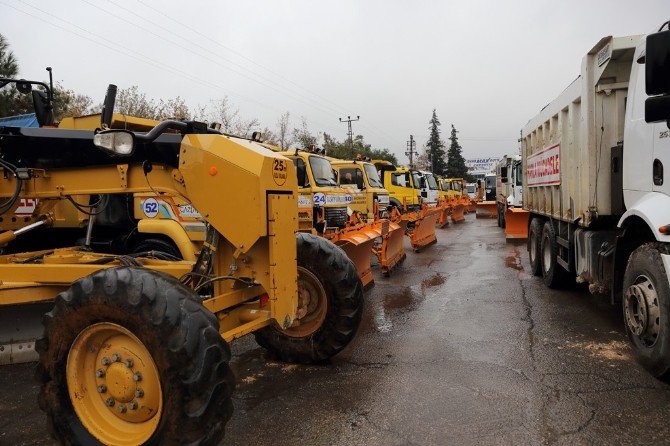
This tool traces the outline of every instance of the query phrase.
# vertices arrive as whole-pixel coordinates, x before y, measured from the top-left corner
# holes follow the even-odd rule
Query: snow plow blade
[[[451,218],[454,223],[459,223],[464,221],[465,219],[464,215],[465,207],[460,201],[456,201],[455,204],[452,205]]]
[[[411,214],[405,214],[409,219],[409,223],[413,223],[413,225],[408,225],[408,233],[413,250],[417,252],[428,246],[437,242],[436,238],[435,227],[436,222],[439,216],[439,210],[434,207],[430,208],[425,208],[418,212],[413,218]]]
[[[476,218],[497,218],[498,207],[498,203],[495,201],[482,201],[477,203],[476,208]]]
[[[467,205],[467,212],[470,213],[476,212],[476,201],[472,199],[469,199]]]
[[[528,236],[528,228],[529,212],[525,210],[517,208],[511,208],[506,210],[505,215],[505,231],[506,239],[526,239]]]
[[[337,232],[331,241],[342,249],[354,264],[363,285],[364,290],[371,288],[374,284],[374,279],[371,267],[371,256],[373,253],[375,240],[378,236],[377,232],[369,225],[365,224],[357,224],[343,229]]]
[[[406,258],[404,247],[404,237],[407,224],[407,221],[403,220],[396,222],[384,219],[373,223],[373,227],[382,241],[375,246],[374,253],[377,257],[380,263],[383,275],[388,277],[392,269],[394,268]]]
[[[449,217],[453,210],[453,204],[445,202],[441,202],[439,205],[440,210],[437,221],[437,225],[439,228],[443,228],[449,224]]]

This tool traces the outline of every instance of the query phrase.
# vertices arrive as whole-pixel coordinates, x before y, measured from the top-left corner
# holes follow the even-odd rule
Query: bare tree
[[[277,131],[277,144],[280,146],[282,150],[288,150],[294,141],[290,128],[290,114],[287,110],[285,113],[281,115],[277,123],[278,130]]]

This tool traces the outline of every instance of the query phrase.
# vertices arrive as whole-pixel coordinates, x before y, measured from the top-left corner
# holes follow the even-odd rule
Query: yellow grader
[[[259,344],[281,360],[304,363],[325,361],[346,347],[357,331],[363,308],[362,284],[351,261],[328,239],[298,232],[298,188],[294,163],[255,141],[222,134],[202,123],[165,120],[146,133],[109,129],[114,89],[108,89],[100,131],[0,127],[0,161],[4,174],[0,181],[0,241],[4,246],[0,261],[0,316],[2,328],[23,322],[15,317],[17,309],[38,305],[51,307],[44,317],[44,332],[36,347],[39,353],[40,407],[46,412],[49,429],[56,440],[69,444],[218,444],[232,412],[231,396],[235,381],[228,364],[230,357],[229,341],[253,332]],[[65,248],[53,232],[59,206],[66,199],[91,220],[120,196],[129,199],[148,195],[178,197],[202,215],[206,233],[194,260],[179,260],[162,251],[114,254],[99,252],[85,243]],[[18,83],[22,92],[39,83],[47,92],[33,91],[38,119],[43,126],[51,124],[51,89],[42,83],[0,78],[0,84]],[[28,199],[35,205],[31,213],[20,216],[15,210]],[[22,252],[20,241],[31,238],[40,249]],[[97,225],[86,224],[84,237],[89,240]],[[99,197],[93,202],[77,202],[75,197]]]

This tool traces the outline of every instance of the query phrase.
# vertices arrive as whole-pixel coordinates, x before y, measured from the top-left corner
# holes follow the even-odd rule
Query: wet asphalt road
[[[470,214],[464,223],[438,231],[438,243],[418,255],[410,251],[404,264],[388,279],[376,273],[376,286],[366,295],[367,305],[360,332],[354,342],[327,366],[297,366],[270,361],[250,336],[233,344],[233,366],[238,378],[238,387],[234,397],[235,413],[227,428],[225,445],[346,445],[615,444],[670,444],[670,387],[648,376],[631,358],[618,309],[578,288],[560,292],[546,289],[540,279],[530,275],[525,246],[506,243],[494,220],[477,220]],[[0,368],[0,444],[15,445],[49,444],[41,412],[37,407],[31,364]]]

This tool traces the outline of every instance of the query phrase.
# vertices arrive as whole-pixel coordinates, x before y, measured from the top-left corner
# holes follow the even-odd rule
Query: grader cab
[[[223,436],[225,424],[231,415],[234,378],[228,364],[231,355],[227,342],[253,331],[259,344],[284,361],[321,362],[340,352],[354,336],[361,319],[363,300],[362,286],[352,262],[327,239],[297,232],[298,187],[293,162],[254,141],[222,134],[197,121],[162,121],[146,133],[115,129],[106,130],[114,103],[107,97],[100,130],[0,127],[0,165],[4,173],[0,180],[0,242],[5,245],[0,260],[0,327],[16,324],[15,311],[33,304],[52,308],[44,317],[44,332],[35,349],[39,352],[40,406],[47,414],[49,429],[56,440],[70,444],[217,444]],[[179,260],[161,251],[116,254],[96,251],[93,245],[58,247],[58,240],[49,236],[59,205],[66,200],[84,212],[89,220],[112,201],[103,197],[177,196],[201,215],[206,237],[191,259]],[[41,249],[20,253],[12,245],[40,233]],[[35,202],[32,214],[19,218],[15,213],[23,199]],[[81,237],[89,239],[96,226],[87,224]],[[76,201],[76,197],[98,196],[95,202]],[[30,80],[0,79],[2,85]]]

